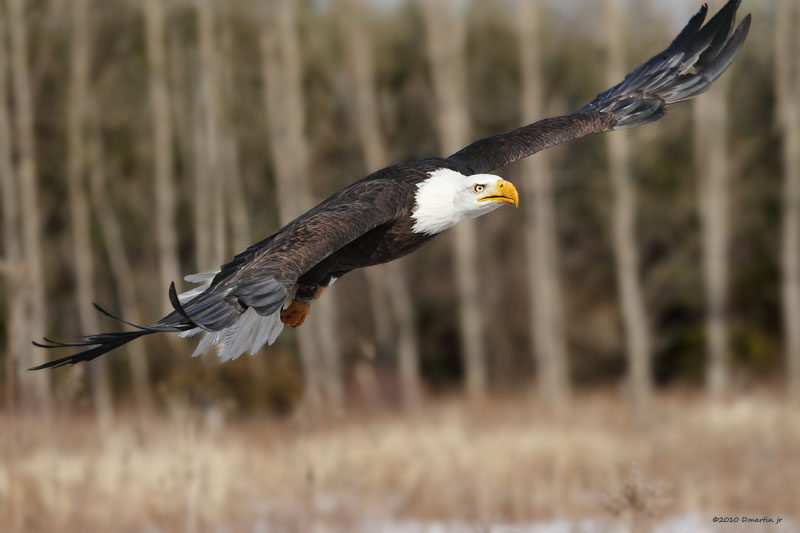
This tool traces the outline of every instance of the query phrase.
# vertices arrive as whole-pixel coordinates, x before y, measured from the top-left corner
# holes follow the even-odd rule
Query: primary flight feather
[[[334,281],[352,270],[394,260],[411,252],[435,236],[465,220],[479,217],[505,204],[518,205],[519,197],[514,185],[489,172],[554,145],[586,135],[642,125],[663,118],[669,105],[702,94],[727,69],[742,47],[750,26],[750,14],[734,29],[734,23],[740,0],[731,0],[706,24],[707,6],[703,5],[667,49],[637,68],[619,84],[602,93],[582,109],[568,115],[545,119],[512,131],[478,140],[446,158],[434,158],[387,167],[345,187],[263,240],[242,251],[217,272],[187,276],[198,287],[179,295],[172,284],[168,294],[175,310],[151,326],[140,326],[120,320],[136,330],[87,336],[72,344],[46,340],[35,345],[45,348],[79,347],[81,351],[33,368],[42,369],[88,361],[140,337],[154,333],[177,332],[182,336],[203,335],[195,355],[215,344],[223,361],[273,343],[285,325],[301,326],[314,300]]]

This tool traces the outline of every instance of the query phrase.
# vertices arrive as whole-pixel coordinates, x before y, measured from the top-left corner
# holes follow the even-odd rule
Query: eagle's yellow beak
[[[489,201],[512,204],[516,207],[518,207],[519,197],[517,190],[513,184],[503,179],[499,179],[494,186],[487,186],[482,196],[478,198],[478,201]]]

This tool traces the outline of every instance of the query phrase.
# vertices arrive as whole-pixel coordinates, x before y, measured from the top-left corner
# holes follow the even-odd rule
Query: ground
[[[800,408],[769,392],[740,393],[718,403],[688,392],[661,393],[654,400],[649,423],[636,424],[618,391],[579,394],[558,418],[546,415],[542,405],[527,395],[474,404],[452,399],[434,400],[411,412],[378,409],[311,424],[299,416],[282,420],[255,418],[227,420],[216,410],[200,413],[175,407],[169,417],[120,416],[112,429],[101,430],[87,415],[62,415],[47,423],[30,416],[0,417],[0,514],[4,531],[310,531],[370,531],[380,527],[385,531],[536,531],[534,524],[567,524],[547,531],[568,531],[582,520],[590,520],[599,530],[645,530],[649,524],[667,524],[676,517],[690,516],[707,531],[754,531],[756,526],[712,525],[714,516],[782,517],[785,523],[762,530],[788,532],[800,524]]]

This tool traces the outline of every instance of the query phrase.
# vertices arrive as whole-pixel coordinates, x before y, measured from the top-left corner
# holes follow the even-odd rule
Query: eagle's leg
[[[284,324],[294,327],[301,326],[310,311],[312,301],[319,298],[325,286],[321,284],[312,287],[305,285],[298,286],[295,297],[289,306],[281,311],[281,319]]]
[[[282,310],[280,316],[283,323],[290,326],[295,327],[301,326],[310,311],[310,302],[303,301],[295,298],[288,307]]]

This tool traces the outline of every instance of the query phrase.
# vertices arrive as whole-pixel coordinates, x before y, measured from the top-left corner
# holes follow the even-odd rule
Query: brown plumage
[[[512,131],[478,140],[447,158],[424,160],[385,168],[337,192],[272,235],[239,254],[221,268],[205,290],[183,303],[172,285],[169,294],[175,310],[152,326],[135,326],[137,331],[92,335],[76,343],[35,343],[43,348],[82,347],[84,351],[35,367],[40,369],[88,361],[141,336],[158,332],[224,332],[235,326],[250,308],[261,317],[270,317],[288,307],[282,318],[291,325],[300,324],[319,289],[354,269],[387,262],[412,252],[436,233],[418,230],[414,215],[420,204],[419,188],[444,168],[466,178],[479,176],[551,146],[590,134],[637,126],[657,120],[665,115],[668,105],[700,95],[726,70],[742,47],[749,28],[749,14],[734,31],[735,14],[741,0],[731,0],[703,26],[708,7],[704,5],[668,48],[636,69],[619,84],[602,93],[581,110],[566,116],[545,119]],[[237,357],[240,346],[229,355]],[[254,349],[261,345],[254,341]]]

